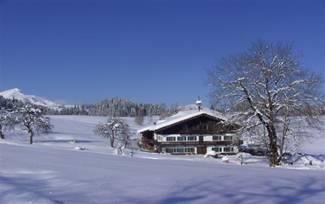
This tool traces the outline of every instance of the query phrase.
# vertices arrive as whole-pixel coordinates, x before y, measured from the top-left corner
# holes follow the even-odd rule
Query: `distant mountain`
[[[32,95],[26,95],[22,93],[20,89],[16,88],[8,90],[1,92],[0,91],[0,96],[1,96],[7,99],[15,99],[21,101],[25,103],[30,103],[36,105],[45,107],[51,109],[57,109],[62,107],[62,105],[46,99],[44,98]]]

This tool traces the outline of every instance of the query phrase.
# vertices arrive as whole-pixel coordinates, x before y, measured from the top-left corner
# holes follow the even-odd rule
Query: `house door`
[[[207,149],[204,145],[203,147],[197,147],[197,154],[206,154],[207,153]]]

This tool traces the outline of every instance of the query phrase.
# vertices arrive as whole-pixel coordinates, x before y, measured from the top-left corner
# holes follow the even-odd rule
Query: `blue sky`
[[[298,51],[304,54],[304,64],[312,70],[320,72],[324,75],[325,69],[325,0],[282,0],[277,1],[255,0],[145,0],[111,0],[0,0],[0,90],[18,87],[25,92],[71,103],[91,103],[110,96],[120,96],[143,102],[166,103],[171,104],[176,103],[185,104],[193,102],[196,97],[200,96],[207,101],[208,91],[206,71],[222,57],[239,52],[247,48],[251,42],[260,39],[271,41],[287,41],[294,42]]]

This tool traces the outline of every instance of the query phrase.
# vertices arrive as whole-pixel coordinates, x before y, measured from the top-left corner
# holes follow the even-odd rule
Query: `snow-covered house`
[[[233,154],[238,152],[238,147],[241,141],[240,142],[238,131],[239,125],[229,122],[225,116],[219,112],[204,108],[199,104],[197,108],[178,112],[177,114],[159,121],[150,126],[144,128],[138,131],[140,135],[142,148],[153,151],[175,154],[205,154],[213,150],[214,151],[219,154]]]

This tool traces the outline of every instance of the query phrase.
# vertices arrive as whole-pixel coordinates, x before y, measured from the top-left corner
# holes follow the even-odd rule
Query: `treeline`
[[[8,110],[9,109],[13,110],[14,109],[17,107],[23,107],[24,103],[18,100],[14,99],[7,99],[1,96],[0,97],[0,109],[4,109]]]
[[[96,104],[84,105],[80,105],[65,107],[60,108],[62,109],[52,110],[47,110],[47,114],[60,115],[82,115],[103,116],[126,117],[151,116],[156,115],[163,116],[172,114],[176,112],[177,108],[173,106],[169,107],[167,105],[163,104],[138,103],[129,100],[115,97],[115,98],[106,99]]]

